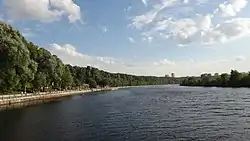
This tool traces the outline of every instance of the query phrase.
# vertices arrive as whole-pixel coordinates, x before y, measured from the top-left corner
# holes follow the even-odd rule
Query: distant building
[[[170,76],[168,74],[164,76],[168,78]]]
[[[175,74],[173,73],[171,73],[171,77],[174,78],[175,76]]]

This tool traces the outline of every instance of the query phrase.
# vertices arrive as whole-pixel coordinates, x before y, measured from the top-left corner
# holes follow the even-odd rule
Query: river
[[[138,87],[122,89],[114,91],[102,92],[88,94],[81,96],[76,96],[55,102],[17,109],[0,112],[0,140],[7,141],[86,141],[119,141],[123,140],[134,141],[143,140],[147,141],[166,140],[226,140],[231,141],[240,140],[238,141],[250,140],[250,89],[242,88],[237,89],[227,88],[205,88],[191,87],[169,86],[153,86],[149,87]]]

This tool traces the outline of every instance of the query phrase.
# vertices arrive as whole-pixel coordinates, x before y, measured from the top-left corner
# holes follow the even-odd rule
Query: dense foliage
[[[199,77],[188,77],[182,81],[181,85],[184,86],[195,86],[214,87],[250,87],[250,72],[248,73],[241,73],[236,70],[231,70],[231,72],[230,74],[224,73],[220,75],[217,72],[216,74],[212,76],[211,74],[203,74]]]
[[[7,93],[21,91],[27,92],[42,91],[58,90],[69,89],[80,89],[89,87],[91,88],[111,86],[122,86],[143,85],[147,85],[166,84],[173,81],[168,78],[164,77],[138,76],[116,73],[111,73],[100,70],[89,66],[87,67],[80,67],[76,66],[66,65],[56,56],[51,54],[50,52],[43,48],[40,48],[32,43],[25,40],[25,38],[21,35],[19,31],[14,30],[11,26],[0,22],[0,93]]]

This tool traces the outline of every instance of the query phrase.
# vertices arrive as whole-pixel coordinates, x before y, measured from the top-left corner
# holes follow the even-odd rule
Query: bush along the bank
[[[236,70],[231,70],[231,72],[230,74],[224,73],[219,75],[218,73],[214,74],[215,75],[207,74],[203,74],[199,77],[188,77],[182,81],[181,85],[184,86],[195,86],[214,87],[250,87],[250,72],[248,73],[241,73]]]

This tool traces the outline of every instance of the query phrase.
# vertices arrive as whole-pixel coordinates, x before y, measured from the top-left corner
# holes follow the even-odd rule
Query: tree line
[[[18,30],[13,29],[10,25],[0,22],[0,94],[24,91],[24,92],[45,91],[72,89],[76,89],[91,88],[111,86],[113,87],[122,86],[149,85],[169,84],[170,80],[165,77],[139,76],[117,73],[111,73],[89,66],[85,67],[73,66],[63,63],[56,55],[52,55],[48,50],[39,47],[31,42],[27,41],[21,34]]]
[[[217,73],[213,75],[209,74],[210,73],[203,74],[199,77],[188,77],[183,80],[180,85],[185,86],[195,86],[214,87],[250,87],[250,72],[248,73],[241,73],[236,70],[231,70],[230,74],[224,73],[219,75],[218,73]]]

